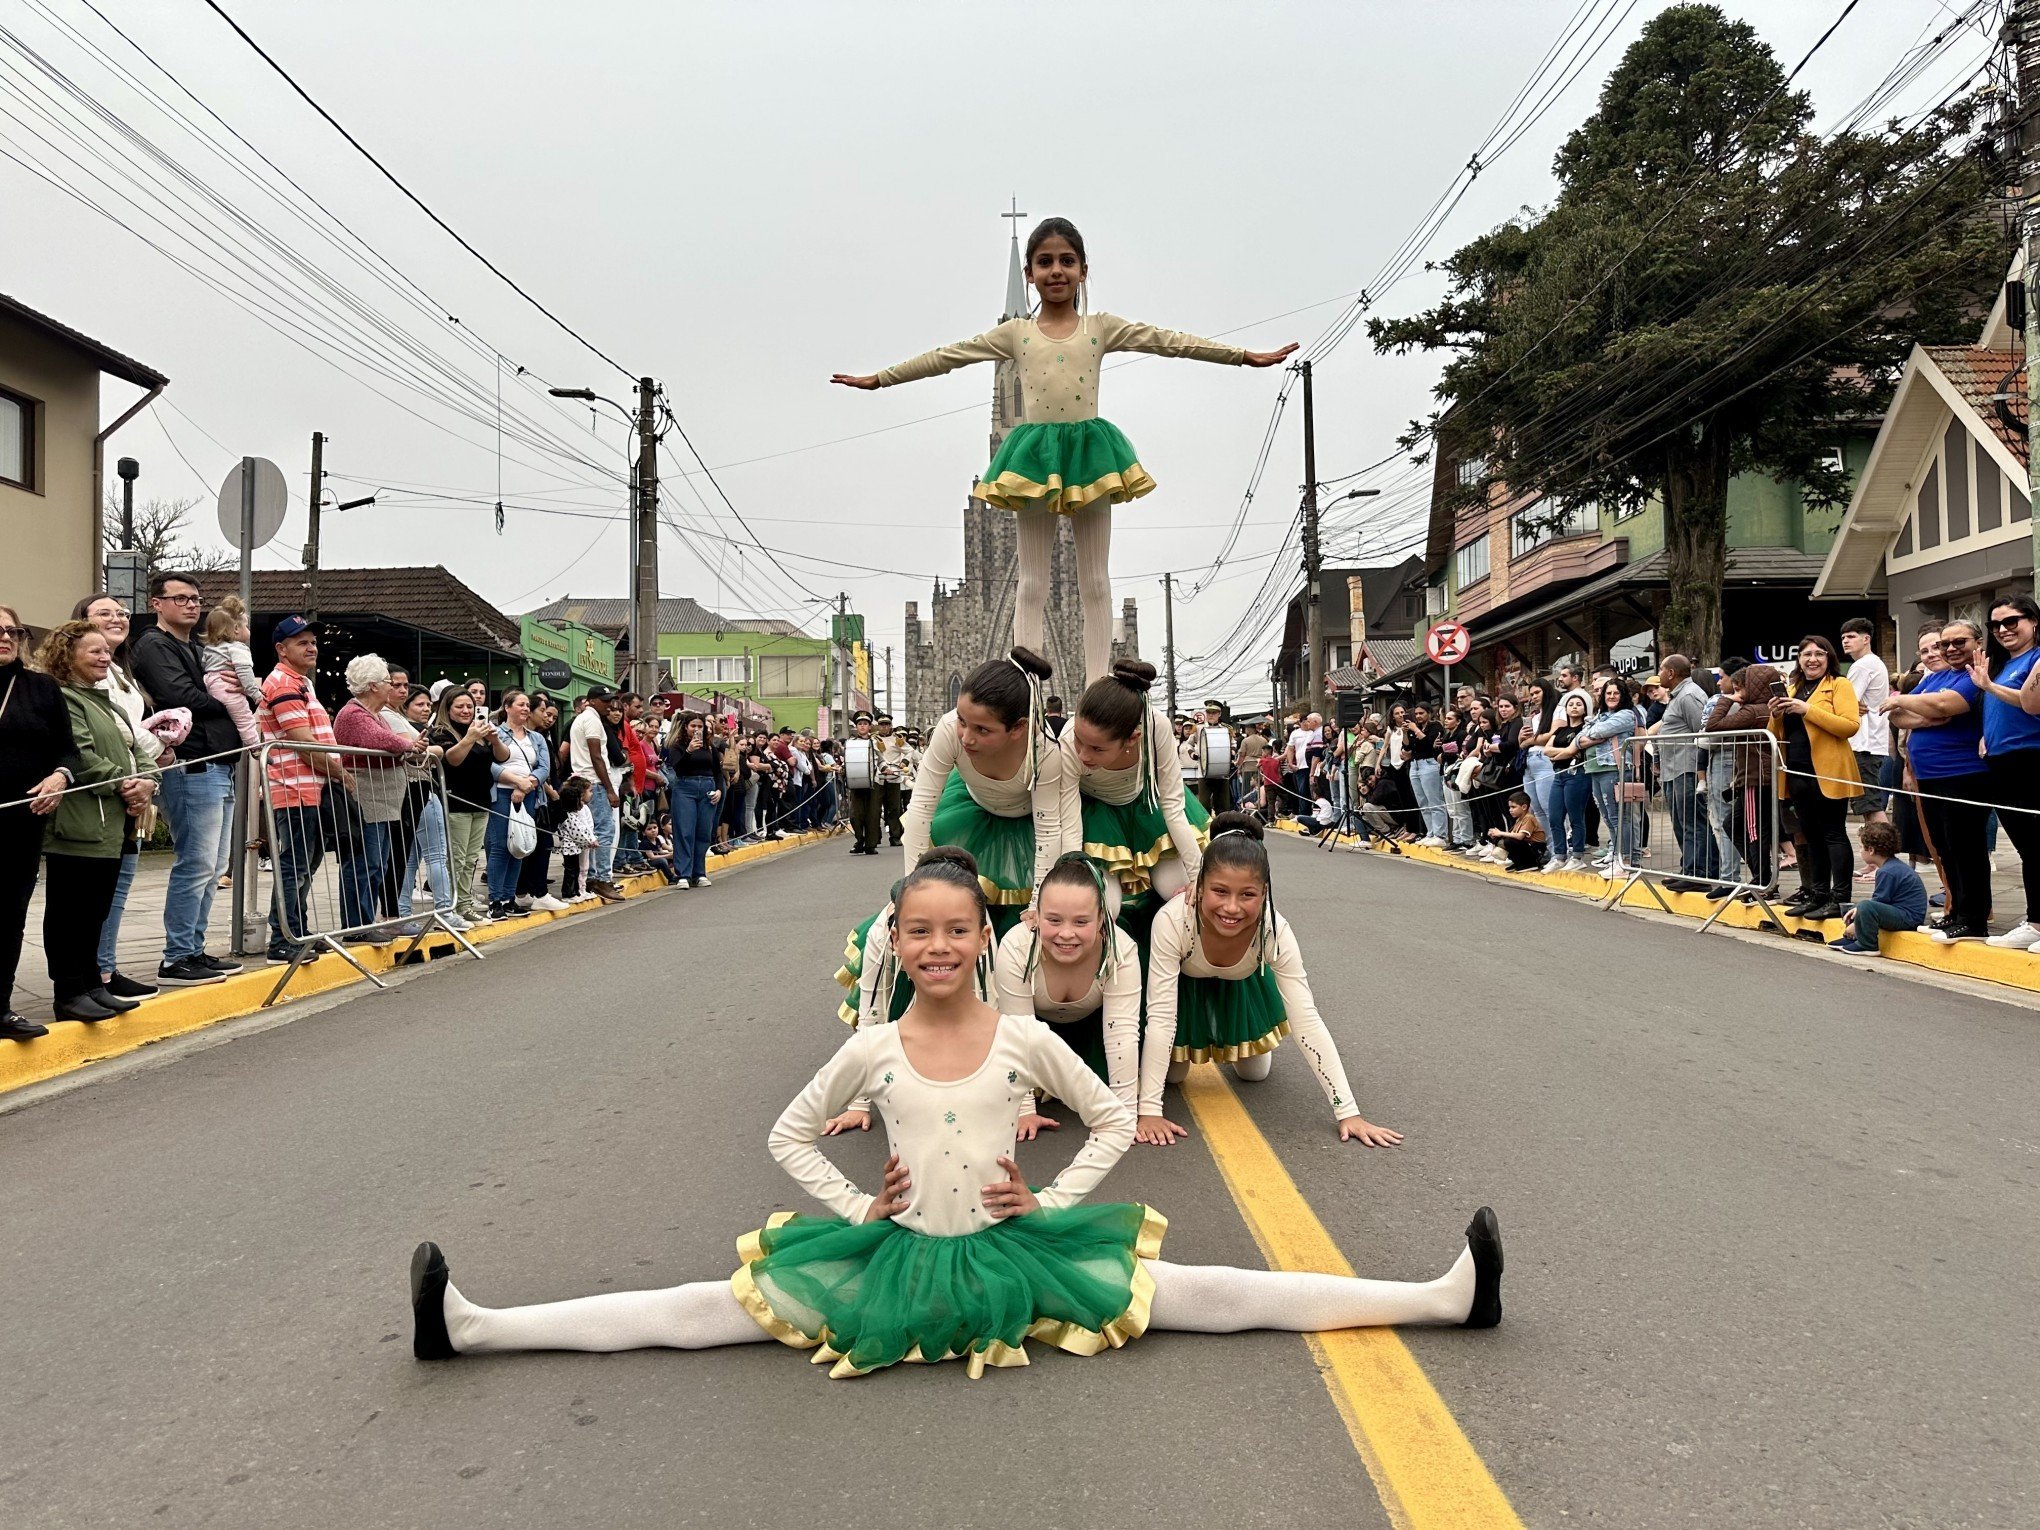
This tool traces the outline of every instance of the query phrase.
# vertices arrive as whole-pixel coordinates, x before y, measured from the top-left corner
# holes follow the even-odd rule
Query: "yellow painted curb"
[[[1918,932],[1887,932],[1880,947],[1885,959],[2040,993],[2040,956],[1988,946],[1978,940],[1942,944]],[[1431,847],[1403,844],[1399,848],[1404,858],[1547,891],[1605,901],[1614,886],[1594,873],[1510,872],[1489,863],[1474,861]],[[1720,906],[1702,894],[1670,891],[1658,889],[1674,914],[1704,921]],[[1766,927],[1766,916],[1761,907],[1731,900],[1716,923],[1753,931]],[[1816,923],[1781,915],[1785,932],[1820,932],[1823,941],[1840,937],[1845,929],[1840,919]],[[1622,898],[1623,907],[1656,910],[1659,904],[1642,885],[1629,888]]]
[[[1303,1335],[1395,1530],[1522,1530],[1520,1520],[1424,1371],[1394,1330],[1374,1327]],[[1214,1064],[1192,1066],[1182,1089],[1204,1139],[1270,1268],[1352,1275],[1353,1270]]]
[[[128,1014],[97,1023],[52,1021],[48,1035],[29,1041],[0,1041],[0,1094],[55,1078],[83,1066],[225,1021],[257,1013],[277,980],[279,969],[254,958],[252,967],[217,984],[165,991]],[[367,982],[341,958],[330,953],[297,969],[278,1004]],[[469,930],[467,940],[478,947],[604,907],[601,903],[575,904],[560,912],[535,912]],[[769,844],[748,846],[715,859],[710,870],[725,869],[820,842],[831,835],[812,832]],[[362,966],[379,975],[396,969],[410,941],[406,938],[377,945],[349,947]],[[412,962],[462,955],[459,945],[446,934],[433,934],[420,944]],[[663,889],[667,885],[659,874],[631,876],[618,884],[628,899]]]

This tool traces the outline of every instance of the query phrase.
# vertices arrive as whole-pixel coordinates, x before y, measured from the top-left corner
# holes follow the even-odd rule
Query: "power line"
[[[622,365],[573,328],[495,264],[414,193],[327,110],[215,0],[203,1],[308,105],[331,126],[387,180],[446,234],[539,312],[596,357],[634,381],[637,375]]]

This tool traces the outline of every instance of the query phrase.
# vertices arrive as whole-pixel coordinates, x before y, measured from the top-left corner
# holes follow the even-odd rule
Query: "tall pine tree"
[[[1978,100],[1953,100],[1918,122],[1815,136],[1811,108],[1752,28],[1705,4],[1672,6],[1654,18],[1607,81],[1595,111],[1556,156],[1557,200],[1468,244],[1443,263],[1451,285],[1438,307],[1405,319],[1369,323],[1378,350],[1452,350],[1439,386],[1438,449],[1490,462],[1490,477],[1563,506],[1663,503],[1670,586],[1660,645],[1711,661],[1719,655],[1729,479],[1746,470],[1799,480],[1812,503],[1836,503],[1847,487],[1826,460],[1847,422],[1878,413],[1913,343],[1967,340],[2009,260],[2010,237],[1996,214],[2004,175],[1969,141]]]

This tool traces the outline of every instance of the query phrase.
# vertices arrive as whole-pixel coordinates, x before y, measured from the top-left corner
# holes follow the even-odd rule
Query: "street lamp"
[[[635,435],[637,449],[630,481],[631,511],[629,625],[632,688],[648,694],[658,682],[658,609],[657,472],[652,412],[656,385],[652,378],[640,379],[640,409],[634,413],[616,401],[587,388],[548,387],[549,396],[591,403],[601,402],[615,410]]]

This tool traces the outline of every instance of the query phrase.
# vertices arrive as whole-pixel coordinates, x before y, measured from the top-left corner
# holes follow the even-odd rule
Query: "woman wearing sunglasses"
[[[1939,644],[1945,667],[1924,674],[1911,693],[1891,696],[1881,707],[1906,734],[1907,753],[1920,793],[1919,812],[1934,846],[1939,849],[1946,886],[1948,911],[1927,932],[1937,941],[1986,938],[1992,896],[1986,839],[1988,776],[1979,757],[1983,698],[1970,670],[1984,651],[1977,623],[1953,619],[1944,626]]]
[[[2020,855],[2025,897],[2024,919],[2005,933],[1988,939],[1989,945],[2020,950],[2040,948],[2040,661],[2040,605],[2026,595],[1996,599],[1990,611],[1989,636],[2006,657],[1993,679],[1985,653],[1971,651],[1968,675],[1983,697],[1983,732],[1988,801],[1999,807],[1999,821]]]

